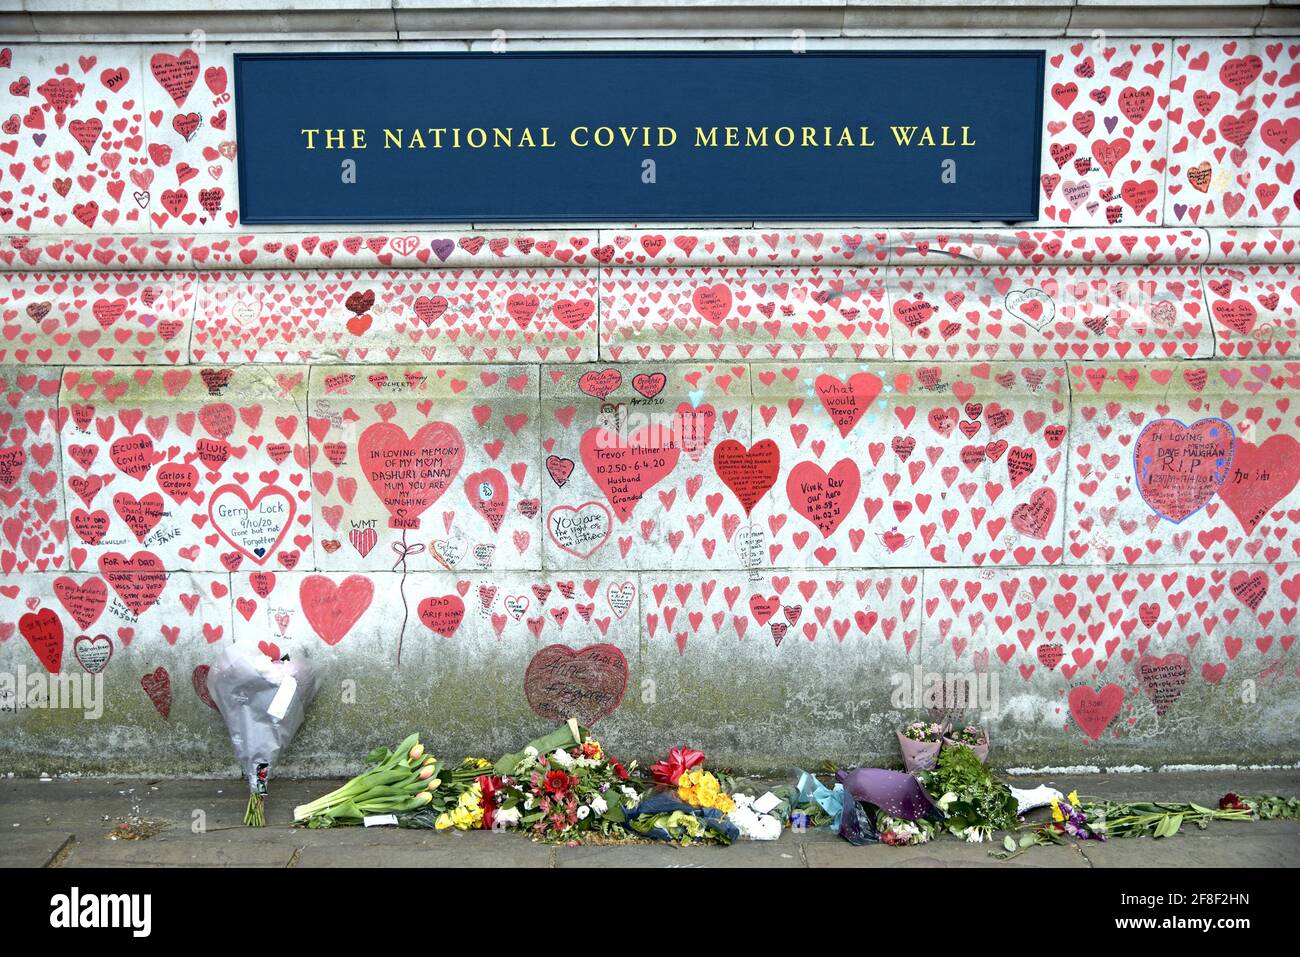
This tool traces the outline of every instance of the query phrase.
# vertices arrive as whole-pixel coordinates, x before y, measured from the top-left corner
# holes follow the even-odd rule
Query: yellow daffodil
[[[444,812],[437,817],[435,824],[435,829],[440,831],[448,829],[454,826],[454,822],[451,815]]]
[[[1070,792],[1068,799],[1071,805],[1078,806],[1080,802],[1077,789]]]
[[[1053,798],[1052,803],[1052,813],[1053,821],[1059,823],[1065,821],[1065,816],[1061,810],[1059,801]]]

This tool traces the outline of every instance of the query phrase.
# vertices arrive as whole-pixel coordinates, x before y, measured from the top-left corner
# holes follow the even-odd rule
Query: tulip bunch
[[[418,810],[429,805],[442,782],[437,775],[437,761],[433,756],[425,754],[417,734],[412,734],[394,750],[379,748],[366,757],[370,767],[333,792],[295,809],[294,818],[297,823],[308,822],[318,827],[336,824],[360,824],[367,815],[404,813]]]

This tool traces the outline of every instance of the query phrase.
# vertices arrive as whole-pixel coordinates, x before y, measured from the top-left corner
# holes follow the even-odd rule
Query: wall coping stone
[[[1294,35],[1300,32],[1300,6],[1293,0],[963,0],[716,0],[707,4],[684,0],[269,0],[230,0],[199,10],[187,0],[6,0],[0,7],[0,34],[19,42],[109,42],[175,40],[201,28],[209,40],[352,40],[480,39],[500,30],[510,39],[611,38],[788,37],[798,31],[806,37],[989,36],[1086,36],[1099,27],[1121,36],[1150,36],[1175,31],[1182,35]]]
[[[57,234],[0,236],[0,272],[101,271],[237,271],[347,269],[430,270],[474,267],[579,269],[656,267],[809,266],[880,268],[895,266],[1165,266],[1283,264],[1300,262],[1300,227],[1205,228],[1187,227],[1026,229],[993,231],[970,225],[945,229],[887,228],[825,223],[808,225],[717,227],[480,229],[467,227],[433,230],[421,228],[366,232],[329,228],[295,232],[245,231],[233,236],[208,234],[170,235],[106,234],[75,238]],[[650,259],[642,255],[641,237],[664,234],[696,240],[691,249],[670,248]],[[817,262],[791,252],[811,233],[824,234],[828,255]],[[857,242],[850,250],[841,245],[847,235]]]

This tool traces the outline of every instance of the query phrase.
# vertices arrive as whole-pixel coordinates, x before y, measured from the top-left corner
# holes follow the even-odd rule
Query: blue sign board
[[[347,54],[237,54],[234,60],[241,219],[246,223],[406,223],[895,220],[1021,221],[1037,219],[1043,72],[1042,51],[974,52]]]

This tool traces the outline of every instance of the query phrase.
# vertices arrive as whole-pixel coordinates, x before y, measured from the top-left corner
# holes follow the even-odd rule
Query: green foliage
[[[1245,803],[1260,820],[1278,819],[1300,819],[1300,798],[1294,797],[1288,798],[1276,795],[1242,796],[1241,801]]]
[[[949,828],[955,833],[974,826],[985,831],[1011,829],[1017,825],[1017,802],[1008,788],[997,781],[969,747],[951,747],[940,751],[934,771],[922,772],[921,780],[947,814]]]

